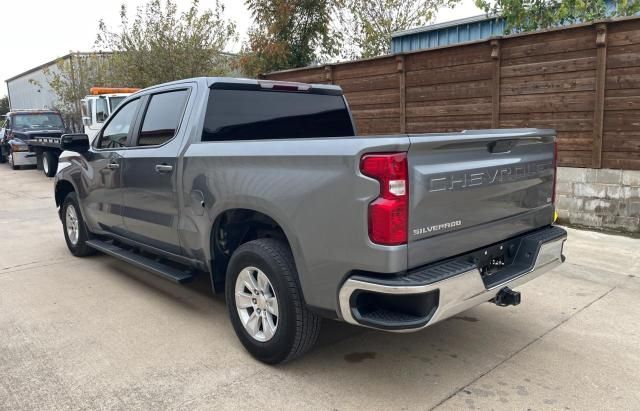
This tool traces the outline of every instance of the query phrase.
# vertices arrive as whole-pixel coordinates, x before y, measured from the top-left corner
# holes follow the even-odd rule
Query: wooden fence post
[[[332,65],[326,65],[325,68],[325,80],[326,80],[328,84],[334,84],[334,80],[333,76],[334,66]]]
[[[400,104],[400,133],[406,133],[406,84],[405,61],[405,55],[400,55],[396,57],[397,69],[399,76],[399,82]]]
[[[601,23],[596,25],[596,48],[597,52],[596,67],[595,102],[594,111],[593,136],[592,159],[592,168],[602,168],[602,162],[603,130],[606,81],[607,45],[607,27],[606,23]]]
[[[492,128],[500,128],[500,92],[501,62],[500,43],[499,39],[494,39],[490,41],[491,49],[491,57],[494,63],[493,70],[492,95]]]

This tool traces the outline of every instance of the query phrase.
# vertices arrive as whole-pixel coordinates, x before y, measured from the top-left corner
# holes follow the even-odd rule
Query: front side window
[[[104,129],[96,146],[98,148],[117,148],[126,147],[127,137],[132,124],[135,118],[140,101],[137,99],[127,103],[116,113],[114,115]]]
[[[137,146],[151,146],[160,145],[172,139],[175,135],[184,111],[188,96],[188,90],[178,90],[153,95],[150,100],[144,118],[138,140]]]

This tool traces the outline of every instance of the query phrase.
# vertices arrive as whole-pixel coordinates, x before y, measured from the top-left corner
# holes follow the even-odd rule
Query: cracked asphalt
[[[326,320],[316,349],[296,362],[277,367],[266,366],[252,359],[238,342],[229,323],[222,296],[211,296],[206,278],[185,286],[175,285],[110,257],[73,258],[67,251],[52,197],[52,181],[34,169],[13,171],[4,163],[0,168],[0,410],[71,409],[300,409],[456,409],[616,409],[640,409],[640,240],[586,231],[570,230],[566,251],[567,263],[520,288],[524,302],[517,307],[501,308],[487,303],[416,334],[391,334],[358,328]]]

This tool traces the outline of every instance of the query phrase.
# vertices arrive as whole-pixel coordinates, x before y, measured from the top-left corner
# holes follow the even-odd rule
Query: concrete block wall
[[[561,223],[599,229],[610,230],[629,233],[640,233],[640,171],[603,169],[559,167],[558,172],[556,190],[556,206]]]

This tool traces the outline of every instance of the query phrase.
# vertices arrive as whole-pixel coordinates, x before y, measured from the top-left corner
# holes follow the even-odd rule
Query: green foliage
[[[111,31],[101,19],[99,26],[99,31],[96,41],[96,48],[113,51],[110,66],[112,82],[121,86],[146,87],[160,83],[191,77],[223,75],[230,71],[229,57],[224,52],[228,43],[237,39],[236,24],[224,19],[224,6],[216,0],[214,8],[200,11],[198,0],[193,0],[189,9],[179,14],[175,0],[150,0],[143,6],[138,8],[132,22],[128,20],[126,4],[121,5],[121,28],[116,31]]]
[[[242,70],[246,75],[253,76],[272,71],[307,66],[313,63],[320,62],[338,53],[342,35],[333,27],[333,18],[339,7],[339,0],[246,0],[245,3],[254,20],[254,27],[249,30],[247,43],[243,47],[243,51],[239,63]]]
[[[0,116],[5,114],[10,111],[9,102],[8,96],[3,96],[5,97],[0,98]]]
[[[460,0],[344,0],[345,9],[342,18],[345,29],[346,37],[349,41],[345,46],[343,57],[350,58],[366,58],[378,56],[389,53],[391,37],[393,32],[424,26],[432,20],[439,9],[443,7],[452,7]]]
[[[56,94],[58,99],[57,109],[61,111],[67,123],[75,130],[79,130],[81,123],[80,100],[88,94],[91,86],[107,86],[114,85],[109,78],[109,54],[93,54],[71,53],[69,58],[59,59],[53,69],[45,68],[44,73],[51,88]],[[31,83],[38,87],[43,86],[30,79]]]
[[[508,33],[530,31],[548,28],[555,26],[586,22],[612,17],[632,15],[640,11],[640,0],[623,0],[613,1],[613,7],[608,9],[606,0],[476,0],[476,5],[487,13],[501,15],[505,20],[507,27]]]

